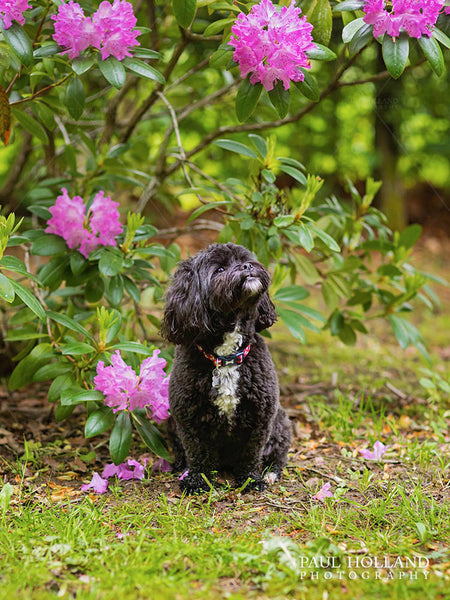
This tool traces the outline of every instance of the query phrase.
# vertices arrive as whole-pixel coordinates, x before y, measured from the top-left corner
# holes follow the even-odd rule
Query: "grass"
[[[419,384],[423,362],[415,352],[402,352],[382,329],[349,349],[327,335],[312,337],[309,345],[301,347],[278,330],[271,343],[275,361],[279,368],[283,399],[295,424],[296,437],[282,481],[262,494],[240,494],[222,482],[207,494],[181,498],[175,476],[150,474],[144,482],[115,484],[105,496],[81,493],[79,487],[105,461],[105,440],[79,441],[81,424],[57,425],[41,442],[29,439],[14,458],[0,460],[0,471],[11,486],[0,491],[0,598],[35,599],[66,598],[89,599],[250,599],[402,599],[450,599],[449,401],[438,385],[423,387]],[[435,361],[432,371],[443,380],[449,376],[448,362],[440,358],[448,317],[445,306],[440,316],[422,312],[422,327]],[[372,446],[378,438],[390,446],[381,462],[363,460],[358,450]],[[328,481],[334,496],[319,502],[312,497]],[[83,462],[89,467],[85,475],[76,470]],[[135,445],[132,456],[137,458],[143,449]],[[12,491],[10,502],[5,491]]]

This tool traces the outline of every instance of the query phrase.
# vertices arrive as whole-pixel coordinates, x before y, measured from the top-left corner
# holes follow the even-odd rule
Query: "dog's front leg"
[[[256,427],[250,431],[242,432],[241,443],[237,455],[238,459],[234,469],[235,482],[237,487],[242,487],[248,481],[243,491],[249,491],[253,489],[261,491],[267,487],[261,475],[263,450],[267,441],[267,432],[263,429]]]
[[[209,490],[210,488],[207,481],[211,479],[212,472],[218,470],[218,454],[211,446],[209,438],[205,444],[205,442],[191,430],[180,435],[185,453],[187,466],[187,470],[182,475],[180,479],[180,488],[187,493],[191,494]]]

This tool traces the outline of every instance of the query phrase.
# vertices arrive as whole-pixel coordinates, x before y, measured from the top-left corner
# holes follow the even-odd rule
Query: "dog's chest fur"
[[[239,400],[238,393],[238,387],[240,375],[240,366],[235,365],[226,366],[214,371],[212,378],[213,390],[217,390],[217,394],[212,398],[220,413],[226,416],[229,422],[232,418]],[[214,348],[215,355],[226,356],[236,353],[242,345],[242,336],[239,332],[238,326],[234,331],[225,334],[224,339],[222,344]]]

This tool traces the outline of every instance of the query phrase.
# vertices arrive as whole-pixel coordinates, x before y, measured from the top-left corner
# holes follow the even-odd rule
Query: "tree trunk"
[[[401,154],[400,143],[400,132],[398,126],[400,119],[399,87],[401,83],[390,78],[376,83],[375,134],[375,143],[378,159],[377,177],[383,182],[380,192],[379,198],[381,210],[386,214],[390,227],[394,230],[403,230],[407,224],[407,213],[403,186],[398,174],[398,162]],[[378,69],[383,71],[384,67],[380,45],[378,59]]]

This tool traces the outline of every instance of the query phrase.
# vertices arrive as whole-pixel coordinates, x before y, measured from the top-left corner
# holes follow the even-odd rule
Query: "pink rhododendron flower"
[[[78,57],[82,51],[91,46],[101,50],[102,59],[104,60],[111,55],[115,56],[118,60],[122,60],[127,56],[131,56],[129,48],[140,44],[135,38],[141,34],[139,30],[133,31],[136,21],[131,3],[124,0],[114,0],[113,4],[105,0],[100,4],[99,8],[92,17],[86,17],[82,8],[77,2],[70,0],[70,2],[59,6],[57,15],[52,17],[55,21],[55,33],[53,37],[58,44],[67,50],[62,53],[67,52],[70,59]]]
[[[281,8],[272,4],[271,0],[263,0],[257,5],[253,6],[249,14],[239,14],[231,30],[232,36],[229,44],[235,47],[233,60],[239,63],[242,79],[250,73],[250,81],[253,85],[259,82],[269,91],[273,89],[274,85],[277,81],[282,81],[285,89],[289,89],[291,81],[304,81],[304,75],[300,68],[310,68],[310,62],[305,52],[315,47],[311,33],[313,26],[307,22],[305,16],[300,17],[301,9],[296,7],[293,0],[289,7],[285,6]]]
[[[119,221],[118,203],[112,201],[109,197],[105,198],[103,190],[97,193],[91,206],[86,216],[86,207],[81,197],[77,196],[70,198],[66,189],[62,188],[62,195],[57,198],[54,206],[50,207],[52,217],[47,222],[46,232],[56,234],[63,238],[71,249],[77,248],[81,254],[87,258],[89,253],[101,245],[106,246],[117,246],[115,237],[121,233],[123,228]]]
[[[188,475],[189,471],[190,470],[186,470],[179,476],[179,480],[181,481]]]
[[[114,413],[120,410],[131,410],[148,407],[151,409],[153,418],[159,423],[163,420],[168,418],[168,378],[163,370],[167,361],[158,357],[160,350],[154,350],[153,355],[142,362],[139,375],[128,365],[123,360],[118,350],[111,358],[111,366],[105,367],[103,360],[97,363],[97,374],[94,379],[95,388],[105,394],[105,404],[113,408]]]
[[[381,442],[377,440],[374,445],[374,450],[373,452],[367,449],[359,450],[364,459],[371,460],[380,461],[385,453],[388,447]]]
[[[318,500],[322,501],[327,497],[333,497],[333,493],[330,490],[331,485],[328,481],[312,498]]]
[[[17,21],[19,24],[24,25],[25,21],[23,14],[26,10],[31,8],[31,4],[28,4],[28,0],[0,0],[0,20],[3,21],[4,28],[7,29],[11,26],[13,20]]]
[[[113,4],[105,0],[100,5],[98,10],[94,13],[93,18],[94,23],[102,29],[102,38],[101,51],[102,59],[104,60],[111,55],[115,56],[118,60],[122,60],[127,56],[132,56],[129,51],[130,47],[140,45],[136,38],[141,34],[139,30],[132,31],[136,24],[136,17],[134,16],[132,4],[124,0],[114,0]]]
[[[129,459],[126,463],[122,463],[118,465],[112,463],[105,465],[102,475],[102,477],[107,479],[116,475],[120,480],[128,480],[135,479],[142,480],[145,475],[145,469],[147,462],[146,458],[143,465],[137,461]]]
[[[92,488],[94,492],[98,494],[102,494],[105,493],[108,487],[108,480],[103,478],[95,471],[91,481],[89,484],[84,484],[80,487],[82,491],[87,491]]]
[[[364,9],[365,14],[364,19],[365,22],[374,26],[373,33],[376,38],[386,33],[394,38],[398,37],[403,30],[411,37],[418,38],[424,35],[430,37],[434,26],[441,10],[444,4],[444,0],[367,0]]]
[[[62,52],[67,54],[71,60],[79,56],[81,52],[91,46],[99,48],[101,39],[102,30],[93,21],[91,17],[86,17],[83,10],[80,5],[72,0],[66,4],[62,3],[58,8],[58,12],[56,16],[51,16],[55,23],[55,32],[52,38],[62,47],[67,49]]]

